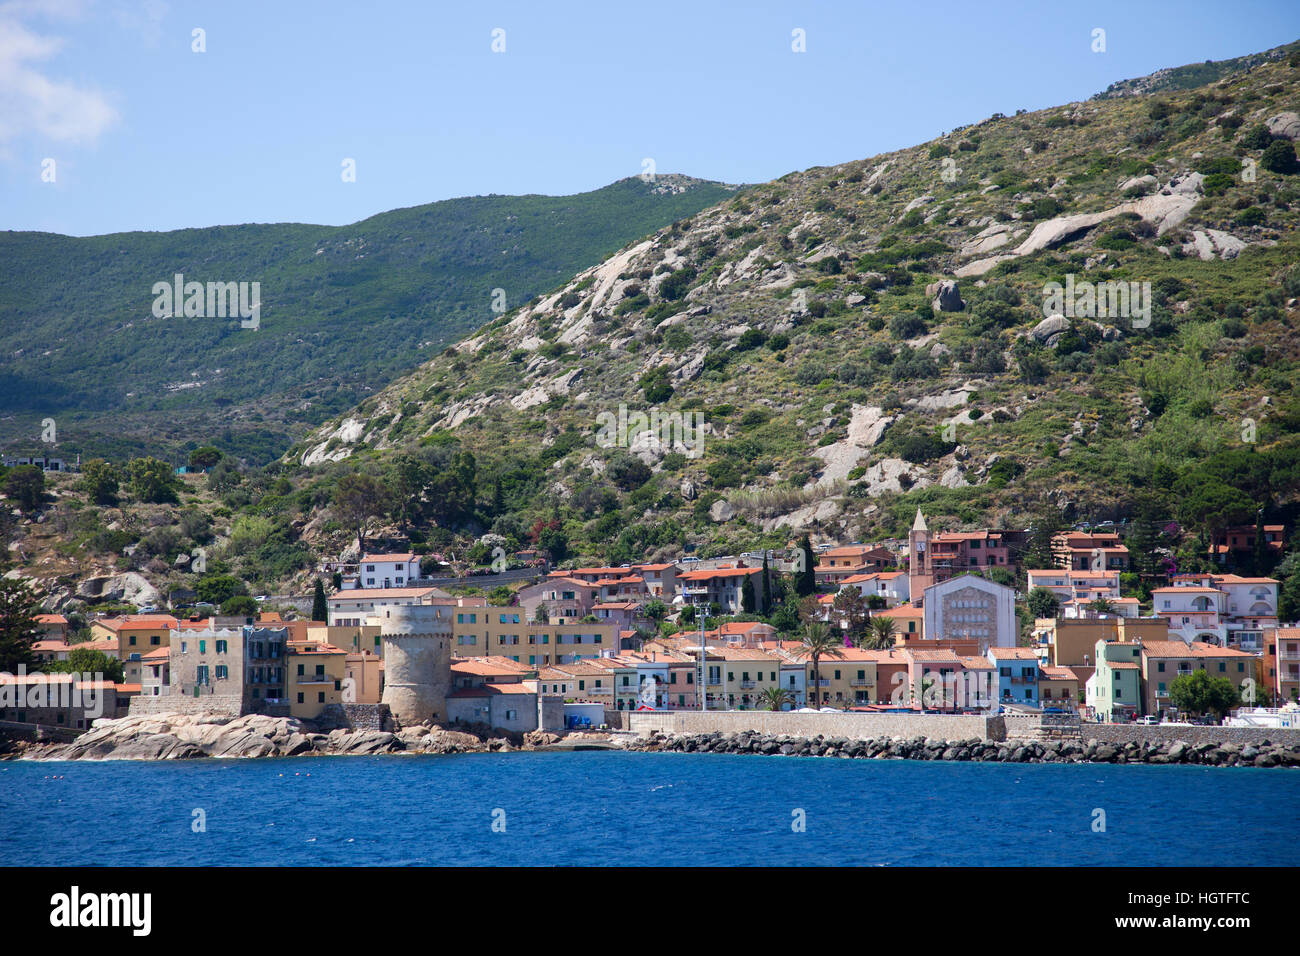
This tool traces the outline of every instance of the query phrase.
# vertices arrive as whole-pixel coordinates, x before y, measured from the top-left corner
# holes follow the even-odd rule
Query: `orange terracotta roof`
[[[493,676],[520,675],[531,672],[535,669],[504,656],[494,655],[482,657],[453,657],[451,661],[451,670],[457,673],[479,676]]]
[[[1232,648],[1224,648],[1202,642],[1193,642],[1189,644],[1176,640],[1174,641],[1144,641],[1142,647],[1142,652],[1146,657],[1167,658],[1236,658],[1241,659],[1254,658],[1252,654]]]
[[[1047,665],[1040,666],[1040,673],[1042,677],[1051,680],[1078,680],[1077,674],[1070,668],[1065,666]]]
[[[431,587],[404,588],[346,589],[337,592],[326,599],[331,602],[349,600],[370,600],[386,597],[416,597],[430,594],[437,589]]]
[[[762,567],[748,568],[721,567],[715,569],[684,572],[679,577],[686,581],[705,581],[722,578],[730,578],[761,573]]]

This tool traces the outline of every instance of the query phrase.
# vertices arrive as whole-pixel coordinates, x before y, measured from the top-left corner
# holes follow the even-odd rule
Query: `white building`
[[[925,588],[923,600],[924,627],[923,632],[925,640],[979,640],[981,648],[1017,646],[1018,626],[1014,610],[1015,590],[973,574],[963,574]]]
[[[415,588],[359,589],[343,589],[328,597],[328,625],[333,626],[359,626],[366,623],[366,618],[373,614],[378,605],[407,605],[430,604],[450,597],[445,591],[431,587]]]
[[[909,575],[904,571],[858,573],[846,578],[841,582],[841,590],[845,587],[856,587],[864,599],[873,595],[884,598],[887,608],[893,608],[910,602]]]
[[[1030,570],[1026,572],[1028,589],[1042,588],[1051,591],[1062,604],[1072,601],[1091,601],[1099,598],[1120,599],[1120,574],[1119,570],[1073,571],[1057,568]]]
[[[419,556],[410,552],[391,554],[364,554],[359,563],[359,573],[360,583],[363,588],[386,589],[401,588],[408,584],[411,579],[420,577]]]
[[[1271,578],[1249,578],[1230,574],[1212,576],[1213,583],[1226,595],[1226,645],[1253,653],[1261,653],[1263,649],[1263,631],[1277,626],[1279,581]]]

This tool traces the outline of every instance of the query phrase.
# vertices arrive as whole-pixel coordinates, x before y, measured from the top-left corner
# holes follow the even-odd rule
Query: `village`
[[[535,552],[515,556],[534,574],[486,594],[474,587],[444,589],[428,582],[416,552],[363,553],[354,561],[328,564],[333,594],[320,587],[311,616],[264,610],[252,616],[147,612],[91,619],[89,641],[69,644],[68,620],[57,613],[38,617],[45,636],[33,646],[39,663],[63,662],[79,647],[122,662],[123,680],[106,682],[88,674],[6,674],[0,721],[75,735],[102,718],[170,713],[265,714],[338,727],[373,727],[433,722],[517,734],[624,728],[631,713],[749,711],[1058,715],[1091,722],[1232,722],[1242,726],[1296,726],[1300,676],[1300,626],[1279,624],[1277,579],[1228,573],[1178,574],[1150,592],[1150,608],[1120,589],[1130,556],[1118,533],[1100,530],[1060,532],[1051,539],[1052,568],[1021,567],[1028,531],[933,532],[919,508],[906,542],[791,547],[785,551],[612,567],[546,568]],[[1200,674],[1230,683],[1232,715],[1180,712],[1174,681]],[[1227,529],[1214,543],[1222,564],[1255,549],[1255,527]],[[1282,552],[1284,527],[1268,525],[1266,547]]]

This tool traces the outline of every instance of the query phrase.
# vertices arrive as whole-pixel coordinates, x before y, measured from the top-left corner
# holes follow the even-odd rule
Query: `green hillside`
[[[373,541],[443,554],[465,564],[490,560],[493,547],[545,547],[557,561],[614,564],[784,546],[806,530],[817,541],[873,540],[904,534],[919,505],[937,530],[1032,526],[1039,534],[1079,521],[1121,521],[1141,571],[1154,574],[1157,547],[1170,549],[1183,569],[1205,563],[1206,535],[1229,524],[1282,521],[1293,531],[1300,506],[1300,343],[1300,170],[1292,138],[1300,133],[1300,59],[1276,57],[1196,89],[1101,99],[981,121],[907,150],[781,176],[645,234],[536,299],[495,319],[301,439],[282,460],[260,470],[222,462],[211,476],[187,478],[178,506],[142,503],[144,482],[123,483],[120,507],[85,508],[85,491],[61,497],[43,523],[14,529],[13,567],[66,596],[93,562],[100,573],[138,568],[160,584],[196,583],[175,561],[199,545],[209,549],[208,576],[232,573],[258,591],[308,588],[317,559],[354,547],[359,524]],[[1052,285],[1136,288],[1129,315],[1093,314],[1052,304]],[[650,413],[685,416],[702,430],[623,442],[609,424]],[[1289,559],[1283,617],[1300,615],[1300,556]]]
[[[344,227],[285,224],[224,226],[163,233],[128,233],[82,238],[23,232],[0,232],[0,354],[5,354],[5,374],[0,380],[0,444],[8,450],[33,447],[44,417],[56,419],[61,455],[171,453],[214,441],[226,451],[259,463],[276,457],[309,427],[345,409],[492,317],[492,289],[501,288],[511,309],[626,242],[731,195],[726,185],[662,175],[650,184],[633,177],[575,197],[495,196],[465,198],[396,210]],[[154,318],[152,286],[180,272],[189,280],[261,282],[261,328],[242,329],[238,318]]]

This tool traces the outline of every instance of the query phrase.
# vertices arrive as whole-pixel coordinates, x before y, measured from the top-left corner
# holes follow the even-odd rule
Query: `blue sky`
[[[1083,100],[1112,82],[1171,66],[1256,52],[1300,38],[1300,5],[1291,0],[1140,2],[746,2],[413,2],[100,0],[0,0],[0,228],[44,230],[78,235],[248,222],[347,223],[393,208],[476,193],[579,193],[640,172],[645,157],[658,169],[731,182],[760,182],[808,166],[829,165],[915,144],[989,115]],[[356,161],[356,182],[344,183],[340,174],[345,157]],[[192,52],[194,28],[205,30],[206,53]],[[1094,28],[1105,29],[1106,52],[1092,52]],[[806,53],[791,51],[794,29],[805,31]],[[505,30],[505,52],[492,52],[492,30]],[[44,160],[54,159],[54,182],[41,181]]]

